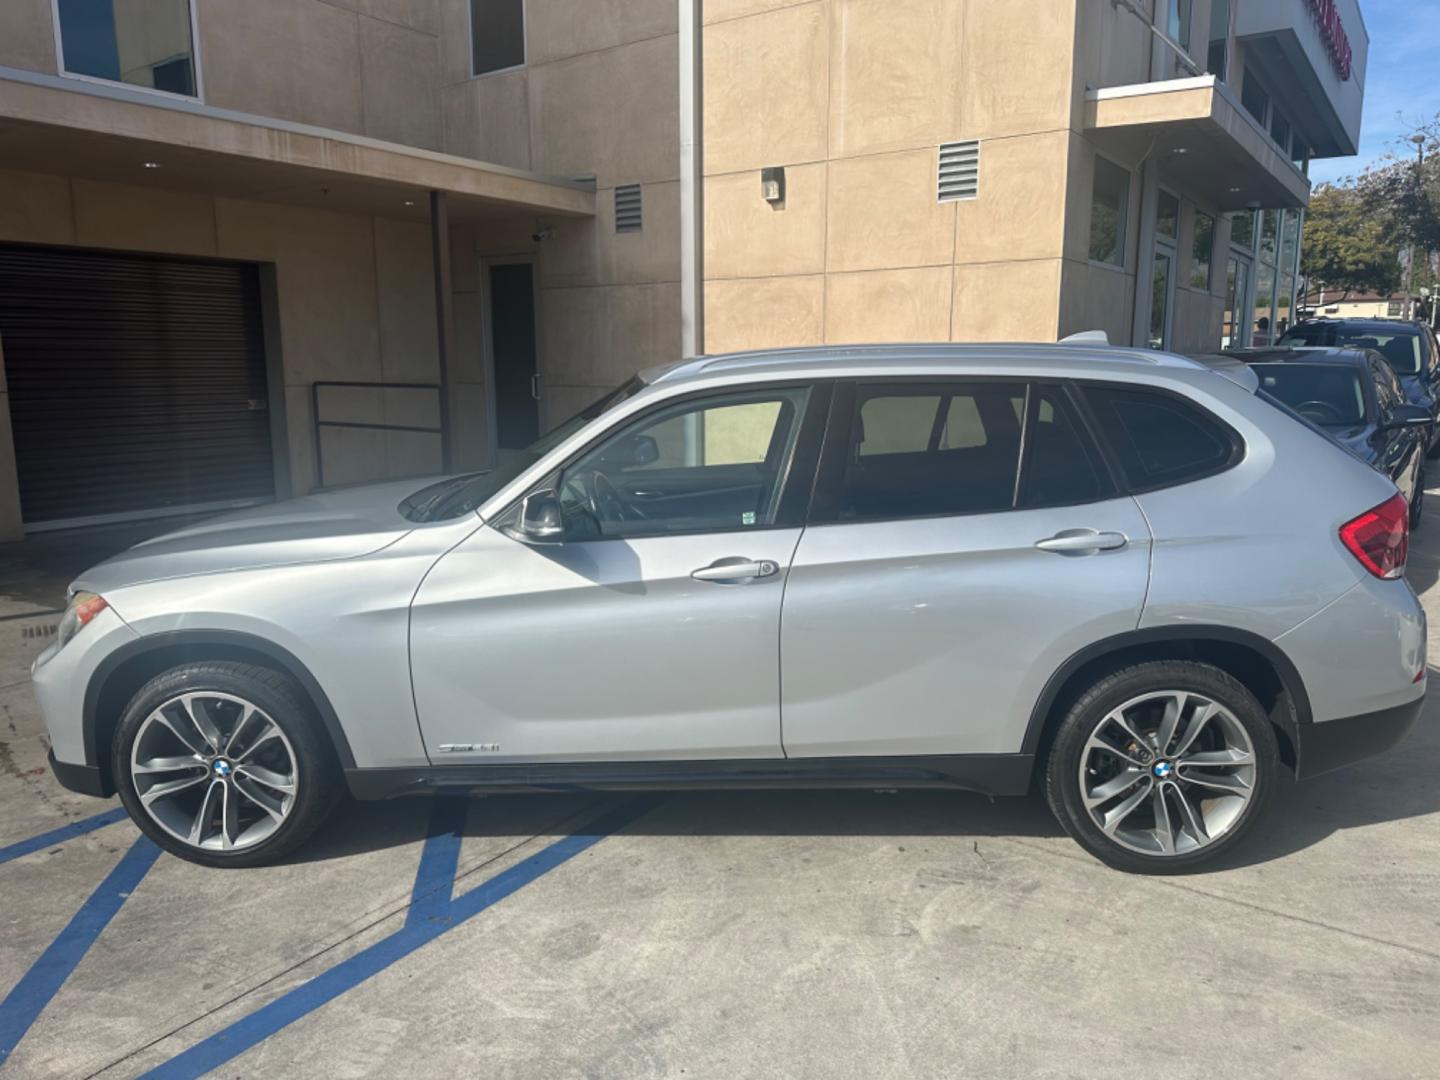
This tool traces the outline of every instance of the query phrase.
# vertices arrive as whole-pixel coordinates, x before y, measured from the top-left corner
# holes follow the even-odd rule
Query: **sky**
[[[1313,182],[1331,181],[1359,172],[1365,165],[1384,154],[1396,138],[1405,135],[1415,123],[1434,118],[1440,111],[1440,0],[1359,0],[1370,38],[1359,155],[1312,161],[1309,175]]]

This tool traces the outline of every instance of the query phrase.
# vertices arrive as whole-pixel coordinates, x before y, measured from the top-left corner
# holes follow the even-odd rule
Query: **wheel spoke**
[[[150,718],[160,722],[188,749],[196,756],[203,758],[207,753],[208,748],[204,746],[203,739],[197,740],[194,736],[199,734],[198,729],[188,733],[181,730],[181,726],[164,714],[162,710],[157,710]]]
[[[239,835],[239,798],[235,793],[233,784],[222,784],[221,822],[221,847],[227,850],[233,847]]]
[[[1172,823],[1167,801],[1165,797],[1165,784],[1156,784],[1152,789],[1151,795],[1154,818],[1154,832],[1163,854],[1170,855],[1175,853],[1175,843]]]
[[[1162,756],[1166,755],[1169,746],[1175,735],[1179,723],[1189,699],[1189,695],[1181,691],[1166,702],[1156,734],[1156,752]]]
[[[1084,800],[1088,808],[1094,808],[1125,792],[1146,775],[1143,770],[1136,768],[1128,768],[1084,794]]]
[[[246,761],[254,752],[267,742],[279,738],[281,733],[277,725],[262,715],[261,718],[266,725],[261,731],[260,735],[245,748],[234,760],[238,763]]]
[[[1203,787],[1247,798],[1251,791],[1250,785],[1237,774],[1213,773],[1182,771],[1179,775],[1183,781]]]
[[[1108,716],[1105,723],[1113,723],[1122,729],[1131,740],[1139,746],[1143,747],[1147,745],[1146,740],[1135,730],[1121,711],[1117,709]],[[1105,725],[1103,724],[1097,730],[1102,730]]]
[[[254,707],[246,705],[241,716],[232,730],[224,746],[223,753],[226,757],[233,756],[240,734],[252,718],[257,715],[257,711]]]
[[[143,804],[148,805],[159,799],[165,798],[210,781],[208,773],[154,784],[144,792],[139,794]]]
[[[257,806],[272,818],[277,825],[283,821],[285,816],[282,804],[246,777],[238,775],[233,785],[236,792],[250,802]]]
[[[1182,767],[1195,767],[1226,768],[1251,764],[1253,759],[1249,752],[1236,748],[1227,748],[1221,750],[1200,752],[1183,757],[1177,764]]]
[[[196,847],[201,845],[218,805],[223,799],[224,781],[213,780],[208,788],[195,817],[190,831],[189,842]]]
[[[1097,749],[1105,752],[1119,759],[1136,768],[1146,769],[1145,763],[1114,744],[1099,733],[1101,729],[1097,729],[1087,742],[1085,749],[1087,756],[1090,751]]]
[[[1172,786],[1173,793],[1180,809],[1181,827],[1199,846],[1208,843],[1210,838],[1202,817],[1191,803],[1181,785],[1176,784]]]
[[[180,700],[197,729],[207,742],[211,753],[219,753],[222,743],[218,728],[209,711],[205,696],[194,694],[183,696]]]
[[[148,774],[207,768],[204,759],[197,755],[158,757],[135,762],[133,766],[133,772],[140,774]]]
[[[266,787],[284,794],[293,794],[295,789],[294,778],[257,765],[247,764],[236,766],[236,774],[258,782]]]
[[[1102,827],[1107,834],[1113,835],[1118,828],[1144,801],[1149,794],[1150,786],[1139,788],[1116,807],[1104,816]]]
[[[1180,741],[1174,751],[1175,757],[1183,757],[1201,732],[1209,722],[1219,711],[1219,707],[1215,702],[1210,702],[1195,711],[1180,737]]]

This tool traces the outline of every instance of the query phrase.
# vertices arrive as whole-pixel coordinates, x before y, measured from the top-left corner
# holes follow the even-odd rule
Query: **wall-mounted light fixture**
[[[762,196],[773,208],[780,208],[784,206],[786,196],[785,185],[785,167],[766,167],[761,170]]]

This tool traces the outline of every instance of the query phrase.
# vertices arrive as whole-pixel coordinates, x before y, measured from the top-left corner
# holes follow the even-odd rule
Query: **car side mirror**
[[[503,530],[512,538],[527,544],[557,544],[563,541],[566,530],[559,495],[553,488],[530,493],[522,501],[516,523]]]
[[[601,459],[604,463],[624,468],[648,465],[658,460],[660,455],[655,438],[645,435],[629,435],[621,438],[605,451]]]
[[[1408,403],[1402,403],[1394,407],[1385,426],[1391,428],[1421,427],[1428,426],[1432,423],[1432,417],[1429,411],[1421,406]]]

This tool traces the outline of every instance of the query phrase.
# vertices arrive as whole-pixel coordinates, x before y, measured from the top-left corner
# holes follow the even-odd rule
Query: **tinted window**
[[[1097,155],[1094,164],[1092,206],[1089,239],[1089,257],[1093,260],[1118,266],[1124,266],[1130,172]]]
[[[1089,386],[1085,392],[1132,488],[1154,488],[1185,482],[1219,470],[1230,462],[1236,450],[1231,435],[1221,424],[1198,407],[1172,395],[1147,390]]]
[[[1031,424],[1027,433],[1027,448],[1023,472],[1020,506],[1030,508],[1090,501],[1113,494],[1113,488],[1088,439],[1084,437],[1067,401],[1059,390],[1036,386],[1033,391]]]
[[[1402,374],[1415,374],[1421,372],[1423,355],[1421,332],[1416,327],[1379,325],[1374,327],[1341,323],[1316,322],[1300,325],[1289,330],[1277,344],[1295,346],[1324,346],[1343,345],[1374,349],[1379,352],[1396,372]]]
[[[565,469],[559,487],[566,522],[576,537],[620,538],[683,532],[737,531],[774,524],[779,502],[781,483],[796,442],[808,393],[803,387],[717,396],[675,404],[624,426]]]
[[[479,75],[519,66],[525,63],[525,45],[524,0],[470,0],[472,44],[472,74]]]
[[[1262,390],[1319,426],[1349,427],[1364,423],[1365,401],[1360,369],[1347,365],[1321,364],[1258,364],[1253,366]]]
[[[972,513],[1011,509],[1017,475],[1024,390],[1018,385],[955,384],[941,388],[859,387],[836,511],[841,521]]]

